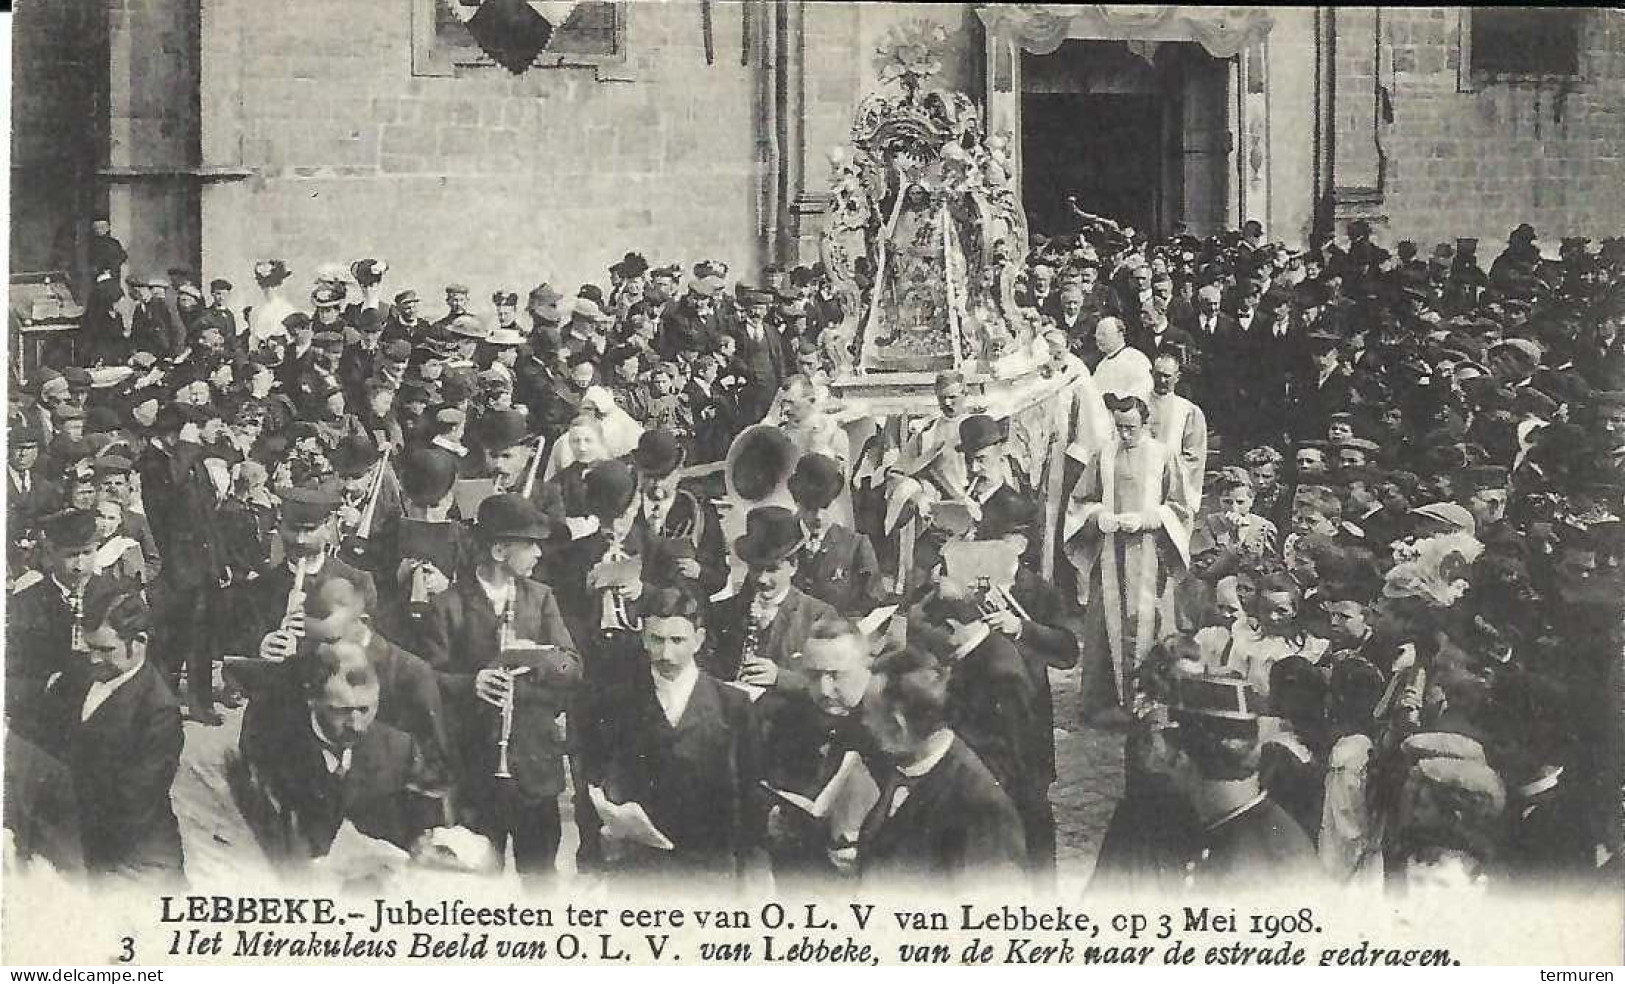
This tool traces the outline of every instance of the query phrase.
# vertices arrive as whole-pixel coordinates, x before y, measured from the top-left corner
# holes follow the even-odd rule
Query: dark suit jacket
[[[764,780],[773,787],[815,799],[833,777],[848,753],[857,751],[874,776],[884,776],[891,768],[856,715],[836,716],[827,714],[805,693],[786,693],[775,691],[763,695],[755,704],[762,735]],[[794,808],[780,808],[779,821],[768,828],[766,844],[776,877],[803,875],[830,878],[838,874],[826,853],[834,844],[827,820],[815,818]],[[776,798],[764,790],[760,792],[763,814],[776,805]]]
[[[1030,617],[1023,622],[1021,635],[1016,644],[1035,686],[1032,747],[1039,756],[1033,762],[1037,766],[1036,781],[1046,786],[1055,780],[1052,690],[1048,668],[1069,669],[1077,664],[1080,653],[1081,626],[1069,612],[1059,592],[1037,575],[1024,568],[1018,569],[1012,595]]]
[[[806,682],[791,663],[791,656],[799,653],[814,623],[822,616],[835,613],[835,609],[827,603],[804,593],[793,585],[759,642],[758,655],[777,664],[780,670],[778,688],[788,690],[805,689]],[[741,666],[751,598],[750,591],[745,591],[713,607],[710,622],[715,640],[707,671],[723,681],[736,679]]]
[[[134,463],[141,480],[142,496],[149,524],[165,561],[164,569],[166,586],[179,594],[213,585],[220,569],[215,486],[202,463],[204,449],[198,445],[179,444],[169,449],[161,449],[149,443]]]
[[[882,783],[881,799],[865,824],[858,849],[864,881],[892,888],[908,879],[927,879],[963,888],[973,879],[1015,877],[1027,860],[1022,825],[1013,805],[978,756],[958,737],[945,756],[930,772],[909,784],[907,797],[892,816],[884,815],[891,801],[890,784]]]
[[[1053,760],[1052,748],[1047,754],[1039,742],[1041,720],[1037,703],[1037,690],[1030,672],[1013,642],[1001,634],[991,633],[975,649],[953,662],[948,683],[948,718],[957,735],[976,752],[1016,805],[1033,802],[1049,784],[1042,772],[1046,758]],[[1044,734],[1046,744],[1053,745],[1052,735]]]
[[[700,564],[700,577],[691,585],[701,597],[710,597],[727,585],[730,571],[727,546],[720,520],[714,508],[687,489],[679,488],[659,531],[654,531],[658,538],[670,544],[679,558],[690,553]],[[634,523],[636,529],[647,534],[647,522],[641,512]]]
[[[428,827],[439,822],[438,803],[420,792],[434,784],[410,735],[376,720],[352,749],[350,767],[341,778],[330,773],[308,714],[290,724],[282,742],[282,752],[262,767],[272,790],[297,820],[296,829],[303,843],[299,846],[312,857],[325,856],[343,822],[349,820],[358,832],[406,848]]]
[[[476,578],[468,573],[433,601],[421,641],[424,658],[437,672],[456,751],[452,757],[462,804],[477,811],[488,808],[497,783],[492,776],[497,764],[500,712],[475,696],[474,677],[480,669],[499,665],[498,616]],[[548,798],[562,792],[564,747],[554,723],[582,678],[581,658],[549,587],[528,579],[517,582],[511,637],[555,647],[533,664],[530,672],[518,678],[509,755],[510,770],[519,793],[530,799]]]
[[[72,628],[68,605],[54,581],[47,574],[43,579],[12,595],[8,601],[5,624],[6,639],[5,666],[6,690],[5,700],[8,715],[28,715],[40,712],[38,701],[51,674],[69,670]],[[87,608],[96,597],[133,586],[109,575],[96,575],[88,581],[85,594]]]
[[[860,616],[867,613],[877,605],[880,574],[876,554],[869,538],[841,525],[832,525],[826,529],[816,553],[802,558],[794,584],[803,592],[825,602],[843,614]]]
[[[234,647],[236,655],[255,655],[265,635],[278,627],[287,612],[287,600],[293,585],[293,575],[285,563],[266,570],[259,578],[235,584],[230,588],[232,611],[240,618],[240,624],[236,626]],[[378,611],[378,595],[371,575],[356,569],[333,555],[325,559],[318,573],[305,575],[303,590],[307,596],[313,595],[328,581],[341,578],[349,581],[363,593],[369,613]]]
[[[51,735],[72,776],[77,801],[86,870],[144,877],[181,878],[184,865],[179,826],[169,799],[183,744],[180,706],[150,659],[96,709],[87,722],[79,719],[91,678],[77,668],[60,679],[48,694]]]
[[[666,720],[655,694],[651,676],[646,672],[611,689],[595,702],[594,718],[599,737],[582,758],[587,783],[599,785],[612,802],[638,801],[654,823],[677,847],[674,852],[637,852],[632,864],[656,869],[687,868],[719,874],[736,872],[759,838],[760,818],[751,807],[760,772],[756,717],[749,697],[702,672],[675,728]]]

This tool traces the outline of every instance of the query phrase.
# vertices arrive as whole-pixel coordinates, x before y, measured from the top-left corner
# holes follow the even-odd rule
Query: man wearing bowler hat
[[[477,419],[472,429],[472,441],[482,453],[487,476],[496,482],[496,492],[513,492],[527,497],[539,505],[543,483],[538,475],[526,489],[527,480],[531,478],[537,446],[535,437],[529,433],[527,417],[522,410],[490,410]]]
[[[161,578],[152,586],[158,647],[174,662],[172,673],[185,666],[188,680],[187,704],[192,718],[213,725],[221,721],[212,708],[212,660],[217,653],[218,635],[213,605],[218,599],[219,579],[223,569],[218,527],[219,496],[203,460],[208,456],[199,427],[203,414],[190,406],[167,406],[160,410],[155,425],[155,439],[142,449],[135,463],[147,517],[165,562]]]
[[[669,431],[653,429],[644,431],[632,456],[639,489],[639,505],[635,525],[649,534],[669,542],[676,548],[676,571],[701,598],[708,598],[722,589],[728,581],[729,569],[726,541],[715,508],[692,492],[681,487],[682,467],[687,456],[677,438]]]
[[[828,604],[843,614],[861,618],[878,604],[880,582],[878,561],[869,537],[852,530],[833,519],[831,507],[845,485],[845,476],[837,461],[827,456],[814,453],[801,456],[788,482],[788,490],[794,502],[804,538],[793,583],[801,591]]]
[[[713,620],[717,635],[710,671],[720,679],[791,691],[806,689],[807,681],[799,669],[799,654],[813,624],[822,616],[836,614],[834,607],[793,586],[806,536],[796,512],[779,506],[759,506],[747,513],[745,534],[734,542],[734,552],[748,567],[743,591],[718,605]]]
[[[765,415],[793,359],[778,328],[769,323],[767,315],[774,298],[772,291],[742,285],[736,289],[740,322],[734,334],[738,347],[738,358],[744,366],[750,381],[741,400],[742,421],[746,424],[755,423]]]
[[[555,724],[582,680],[582,661],[550,588],[532,577],[544,544],[568,534],[520,495],[502,492],[481,502],[474,526],[477,562],[434,600],[424,626],[421,654],[439,675],[452,742],[456,792],[453,805],[463,823],[488,837],[500,854],[513,841],[517,871],[528,880],[552,875],[562,830],[557,797],[564,789],[564,747]],[[506,737],[506,756],[500,743]]]

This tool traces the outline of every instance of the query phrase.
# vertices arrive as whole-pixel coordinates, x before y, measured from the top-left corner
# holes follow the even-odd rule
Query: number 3
[[[132,961],[135,955],[134,947],[135,942],[133,937],[127,936],[120,939],[120,943],[122,947],[122,951],[118,958],[119,962],[124,963],[128,963]]]

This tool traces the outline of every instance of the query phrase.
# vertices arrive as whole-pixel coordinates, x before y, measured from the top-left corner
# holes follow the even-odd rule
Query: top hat
[[[845,477],[838,462],[824,454],[808,453],[799,459],[786,486],[793,500],[797,505],[816,510],[827,508],[839,495],[845,483]]]
[[[973,454],[983,449],[1003,442],[1006,438],[1004,427],[1000,422],[985,414],[974,414],[961,421],[959,429],[961,453],[965,455]]]
[[[685,457],[683,449],[675,436],[668,431],[656,429],[643,432],[632,455],[633,464],[640,473],[659,478],[668,476],[682,465]]]
[[[781,506],[759,506],[747,513],[745,534],[734,541],[733,548],[736,555],[750,567],[764,567],[776,564],[794,555],[804,543],[804,534],[800,522],[792,511]]]

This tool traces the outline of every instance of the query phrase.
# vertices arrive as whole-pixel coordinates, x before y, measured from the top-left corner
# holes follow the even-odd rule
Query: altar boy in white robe
[[[1173,586],[1189,567],[1190,496],[1184,488],[1185,472],[1175,451],[1151,437],[1146,403],[1137,397],[1106,396],[1116,436],[1091,458],[1069,498],[1063,532],[1067,556],[1076,568],[1079,598],[1084,607],[1082,697],[1086,720],[1107,724],[1122,718],[1133,697],[1130,682],[1156,640],[1174,628]]]

